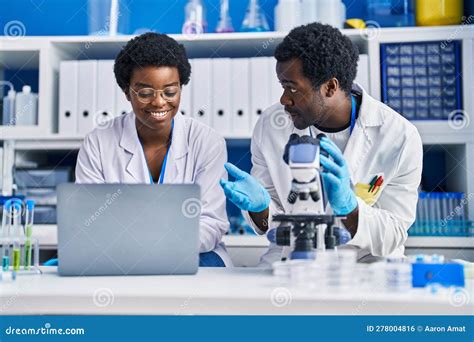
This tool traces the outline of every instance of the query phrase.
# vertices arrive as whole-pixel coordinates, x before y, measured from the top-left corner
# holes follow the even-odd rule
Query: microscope
[[[285,214],[273,215],[273,221],[280,222],[280,226],[268,232],[268,239],[280,246],[293,246],[290,259],[315,259],[317,250],[334,249],[336,245],[336,239],[334,232],[335,215],[326,215],[327,200],[321,175],[320,154],[320,147],[319,143],[324,134],[320,134],[315,138],[308,136],[300,136],[292,133],[285,148],[283,159],[290,166],[292,178],[291,189],[287,199],[291,207],[289,213]]]

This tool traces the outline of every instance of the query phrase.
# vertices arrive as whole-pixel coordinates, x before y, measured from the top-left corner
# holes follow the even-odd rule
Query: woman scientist
[[[190,80],[191,68],[184,47],[173,39],[163,34],[145,33],[129,41],[122,49],[115,60],[114,71],[117,82],[132,106],[133,111],[114,119],[104,127],[98,127],[87,135],[79,152],[76,168],[76,183],[195,183],[200,185],[202,205],[200,221],[200,266],[232,266],[231,261],[221,240],[222,236],[228,231],[225,197],[218,180],[226,175],[223,166],[227,158],[225,141],[217,132],[195,120],[183,116],[179,110],[181,90]]]

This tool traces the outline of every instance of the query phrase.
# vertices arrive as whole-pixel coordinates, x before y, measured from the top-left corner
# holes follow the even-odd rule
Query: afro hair
[[[357,46],[353,45],[350,39],[342,34],[337,28],[319,23],[312,23],[294,28],[283,40],[277,47],[274,55],[278,62],[284,62],[294,59],[298,59],[302,61],[303,75],[310,80],[314,89],[318,89],[322,84],[332,78],[336,78],[339,82],[341,89],[349,94],[357,72],[358,52]]]
[[[114,70],[116,80],[121,89],[127,92],[134,69],[149,66],[159,66],[177,67],[181,85],[185,85],[189,82],[191,71],[191,66],[187,57],[184,46],[165,34],[160,34],[149,32],[136,37],[132,39],[124,46],[115,59]]]

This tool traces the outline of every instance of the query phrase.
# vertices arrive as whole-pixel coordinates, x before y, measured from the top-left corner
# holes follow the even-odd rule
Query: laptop
[[[195,184],[80,184],[66,183],[58,186],[57,190],[58,256],[58,273],[63,276],[156,275],[172,275],[193,274],[197,273],[199,262],[200,187]]]

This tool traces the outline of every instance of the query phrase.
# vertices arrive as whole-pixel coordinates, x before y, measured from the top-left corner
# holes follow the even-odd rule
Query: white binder
[[[97,85],[97,60],[79,60],[78,89],[78,121],[77,126],[79,135],[85,135],[93,129],[93,121],[96,109]]]
[[[233,81],[231,78],[231,58],[213,58],[212,61],[212,110],[213,108],[212,117],[212,124],[214,129],[224,136],[228,136],[231,132],[231,119],[232,121],[231,107],[232,85]]]
[[[250,59],[250,106],[251,128],[252,132],[255,124],[263,111],[264,110],[273,104],[270,97],[270,84],[271,80],[267,65],[268,65],[267,57],[256,57]]]
[[[71,61],[63,61],[60,63],[59,82],[59,134],[71,136],[77,134],[77,126],[78,120],[77,116],[78,104],[78,61],[73,60]]]
[[[179,109],[182,115],[186,117],[191,117],[191,113],[192,109],[191,104],[191,92],[190,85],[189,83],[186,85],[182,86],[181,90],[180,99],[180,105]]]
[[[232,103],[231,107],[232,121],[232,135],[237,136],[250,136],[251,132],[250,127],[250,81],[250,65],[249,58],[235,58],[231,59],[232,79],[231,77],[232,90]]]
[[[115,89],[116,83],[113,72],[114,60],[99,60],[97,63],[97,105],[93,121],[94,127],[106,125],[107,121],[111,120],[118,115],[115,111]]]
[[[362,86],[368,93],[370,93],[369,72],[369,59],[367,54],[360,54],[357,69],[357,74],[355,79],[355,83],[356,82]]]
[[[271,105],[275,104],[280,102],[280,99],[283,93],[283,90],[276,73],[276,66],[277,60],[273,57],[267,57],[268,65],[268,69],[267,67],[270,83],[270,101]]]
[[[121,88],[116,84],[114,88],[115,90],[115,108],[114,110],[115,116],[123,115],[132,111],[132,107],[130,102],[127,99],[125,94]]]
[[[200,121],[209,126],[212,126],[211,118],[212,108],[212,94],[211,59],[194,59],[192,62],[192,75],[193,79],[192,86],[192,94],[191,98],[192,104],[192,117]]]

